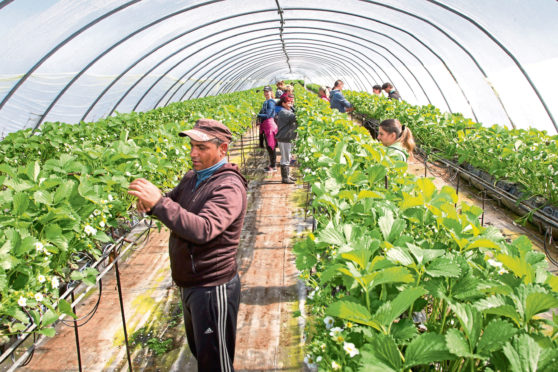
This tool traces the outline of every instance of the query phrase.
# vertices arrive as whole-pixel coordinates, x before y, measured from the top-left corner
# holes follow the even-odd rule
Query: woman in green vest
[[[378,139],[383,145],[387,147],[387,154],[395,160],[406,162],[409,156],[412,155],[415,145],[414,139],[411,130],[404,125],[403,125],[396,119],[388,119],[381,122],[378,131]]]

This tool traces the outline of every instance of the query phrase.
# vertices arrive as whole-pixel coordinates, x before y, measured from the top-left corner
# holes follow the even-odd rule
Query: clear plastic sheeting
[[[290,78],[331,86],[336,79],[344,79],[346,89],[371,91],[373,85],[391,82],[406,101],[415,104],[432,104],[444,111],[461,113],[487,125],[497,124],[519,128],[531,127],[557,134],[558,39],[558,3],[554,1],[495,0],[486,2],[425,0],[419,1],[302,1],[287,0],[237,1],[73,0],[17,0],[0,2],[0,135],[25,128],[38,128],[45,121],[81,122],[97,120],[117,112],[146,111],[178,101],[246,89]]]

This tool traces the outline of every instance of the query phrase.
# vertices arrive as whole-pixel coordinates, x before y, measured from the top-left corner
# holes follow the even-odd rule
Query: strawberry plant
[[[55,333],[52,325],[61,314],[73,315],[69,302],[59,299],[61,284],[72,280],[83,280],[89,284],[95,284],[96,270],[83,267],[83,258],[87,256],[91,262],[100,257],[104,246],[126,230],[134,216],[131,206],[132,198],[127,195],[128,184],[133,178],[146,177],[165,189],[173,187],[190,166],[188,142],[177,136],[177,132],[190,128],[199,117],[208,117],[221,120],[238,136],[250,125],[254,112],[263,100],[255,90],[177,103],[148,112],[121,114],[92,123],[69,124],[59,123],[45,123],[36,134],[25,130],[9,134],[0,144],[0,207],[3,213],[0,219],[0,335],[12,335],[25,331],[30,324],[37,324],[39,333],[51,336]]]
[[[550,136],[544,131],[517,129],[507,129],[497,125],[485,127],[459,114],[442,113],[432,105],[422,106],[414,106],[405,102],[393,101],[363,92],[349,92],[345,94],[355,107],[356,111],[370,118],[381,120],[395,117],[410,128],[423,149],[438,156],[460,163],[467,163],[492,175],[497,180],[506,180],[520,185],[527,195],[545,197],[551,205],[558,205],[558,135]]]
[[[382,145],[372,140],[365,129],[353,125],[346,115],[331,110],[318,98],[299,89],[296,93],[299,123],[297,148],[299,161],[311,186],[311,205],[318,228],[295,245],[296,264],[309,289],[305,351],[307,364],[322,370],[366,371],[496,371],[553,370],[558,357],[558,316],[549,321],[539,314],[558,307],[558,279],[549,273],[544,254],[533,250],[526,236],[509,243],[495,228],[481,226],[479,220],[482,210],[465,203],[457,204],[456,191],[450,187],[436,188],[430,178],[419,178],[406,173],[406,164],[389,158]]]

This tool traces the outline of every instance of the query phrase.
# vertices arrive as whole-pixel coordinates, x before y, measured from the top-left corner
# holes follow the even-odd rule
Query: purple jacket
[[[182,179],[178,186],[168,193],[152,208],[151,213],[164,223],[171,231],[169,242],[169,252],[172,276],[176,284],[182,287],[199,287],[216,286],[230,281],[237,273],[236,256],[247,205],[246,198],[247,181],[240,173],[237,165],[226,163],[195,189],[196,175],[194,171],[189,171]]]

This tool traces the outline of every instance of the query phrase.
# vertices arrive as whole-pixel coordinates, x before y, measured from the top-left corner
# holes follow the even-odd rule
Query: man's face
[[[381,89],[375,89],[374,88],[373,93],[377,95],[381,95]]]
[[[226,154],[228,147],[228,143],[223,143],[218,146],[214,143],[209,141],[203,142],[196,141],[192,139],[190,140],[191,146],[190,154],[194,170],[199,171],[210,167],[221,161]]]
[[[264,97],[267,99],[265,100],[270,99],[273,97],[273,92],[271,91],[264,91]]]

